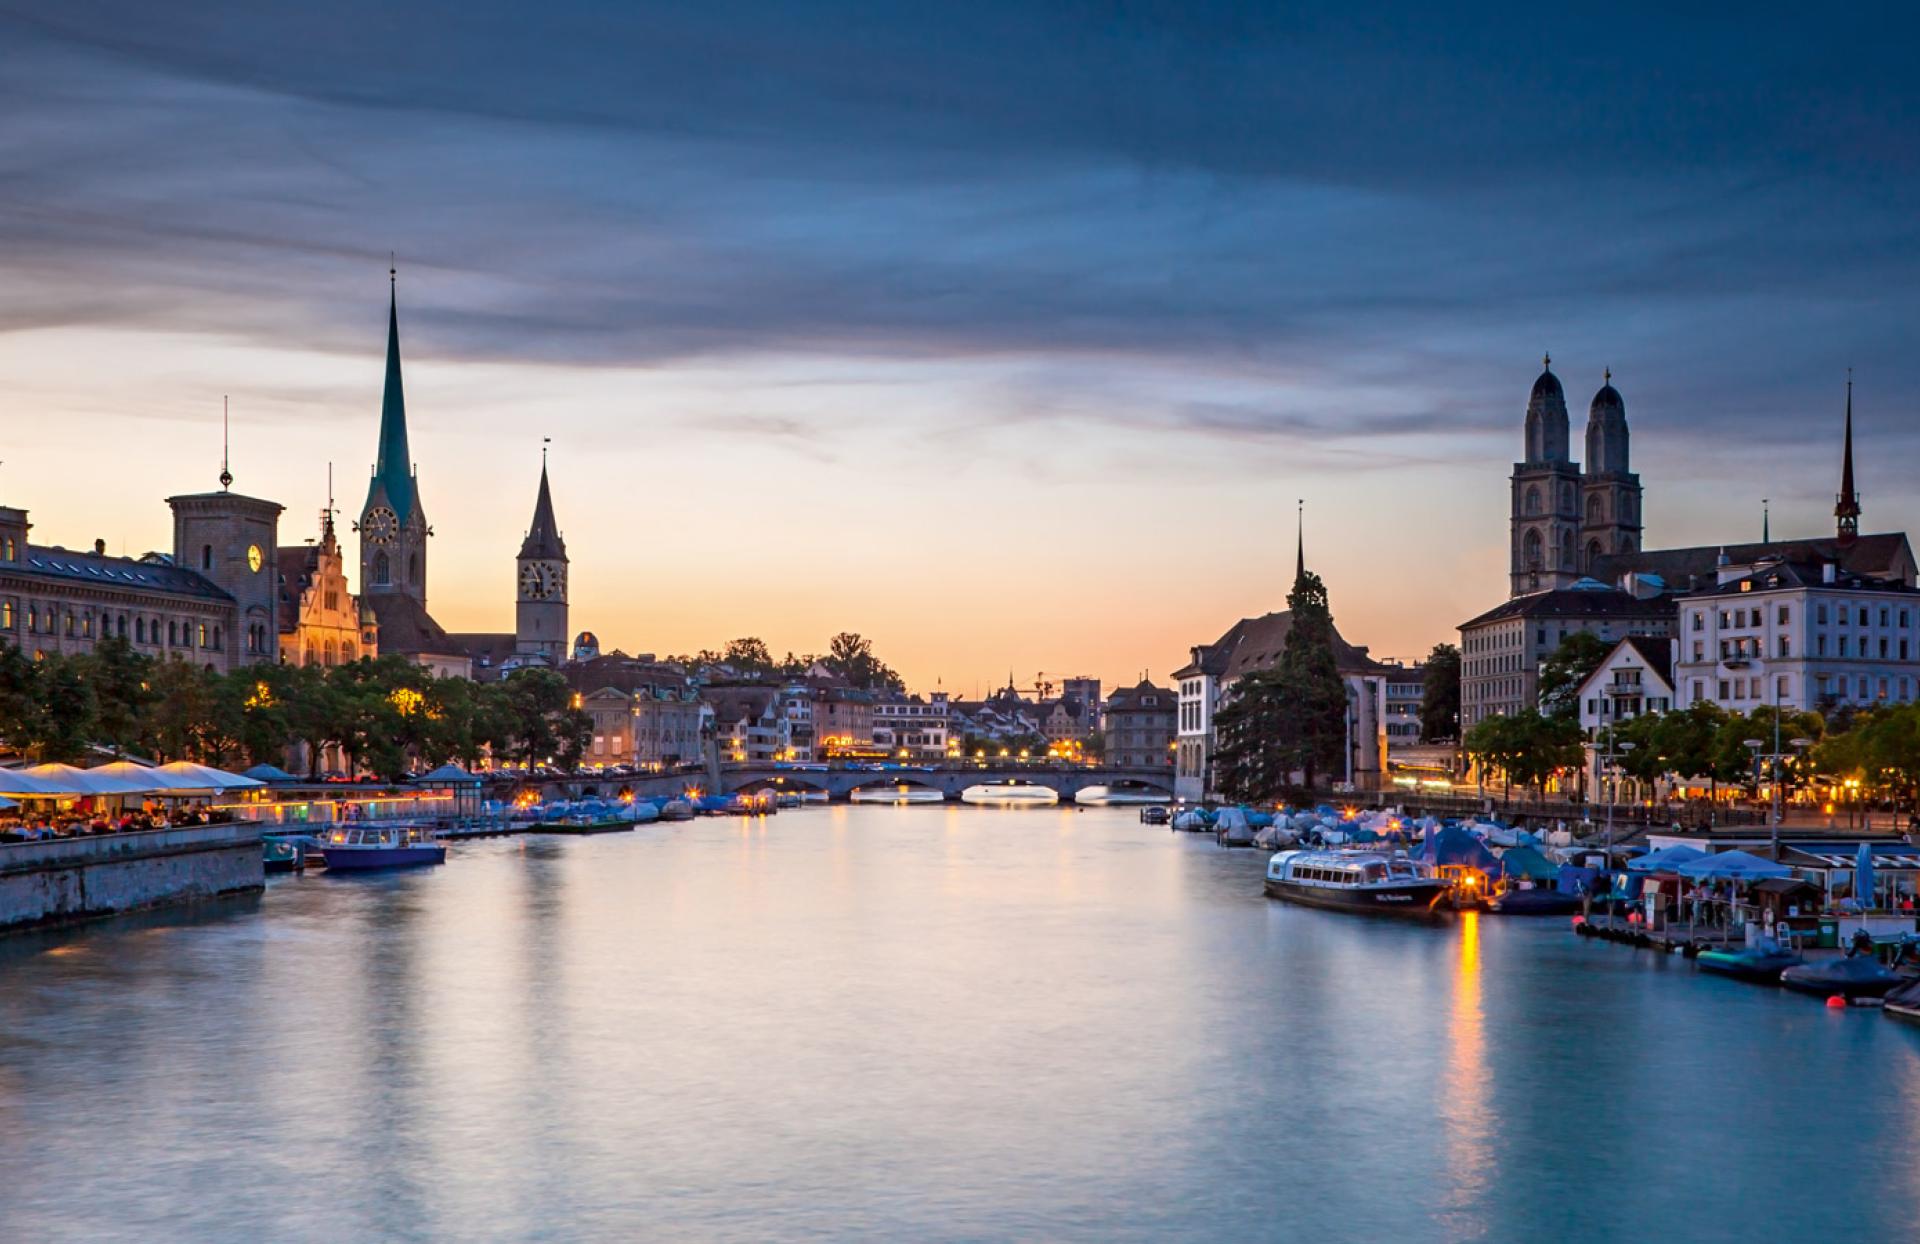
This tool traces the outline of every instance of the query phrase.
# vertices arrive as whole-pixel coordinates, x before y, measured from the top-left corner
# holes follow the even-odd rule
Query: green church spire
[[[390,505],[402,524],[411,517],[415,504],[415,493],[408,439],[397,325],[397,270],[390,268],[390,312],[385,381],[377,458],[374,475],[376,485],[384,487]]]

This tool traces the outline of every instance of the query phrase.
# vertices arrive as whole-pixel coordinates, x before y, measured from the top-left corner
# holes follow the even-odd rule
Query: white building
[[[1920,596],[1910,577],[1886,579],[1846,571],[1832,561],[1808,562],[1781,560],[1750,567],[1731,567],[1717,586],[1681,599],[1674,671],[1675,708],[1707,700],[1741,713],[1772,704],[1795,711],[1910,702],[1920,695]]]
[[[1618,642],[1576,691],[1580,725],[1586,740],[1585,778],[1587,799],[1597,802],[1606,798],[1602,770],[1605,753],[1613,742],[1610,728],[1643,715],[1665,713],[1674,707],[1675,699],[1671,676],[1673,643],[1670,639],[1631,635]]]
[[[942,758],[947,754],[950,718],[948,694],[940,691],[927,697],[899,695],[879,699],[874,703],[872,737],[874,745],[897,753],[904,748],[911,756],[922,758]]]

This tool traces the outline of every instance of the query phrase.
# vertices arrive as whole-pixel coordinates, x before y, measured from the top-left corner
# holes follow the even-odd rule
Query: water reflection
[[[1920,1140],[1920,1038],[1883,1018],[1697,977],[1691,965],[1571,938],[1562,924],[1470,918],[1440,930],[1288,907],[1260,895],[1261,856],[1142,826],[1130,811],[939,809],[869,805],[598,837],[463,843],[444,868],[351,883],[290,877],[252,906],[207,908],[0,945],[0,1169],[59,1177],[0,1179],[0,1238],[435,1239],[1516,1239],[1705,1238],[1764,1204],[1775,1234],[1823,1238],[1836,1200],[1860,1239],[1894,1238],[1920,1214],[1920,1188],[1906,1159]],[[1801,1172],[1823,1197],[1779,1197],[1782,1172]],[[1735,1135],[1740,1154],[1705,1177],[1699,1155],[1724,1153]],[[1583,1189],[1609,1188],[1599,1215]]]
[[[1447,1177],[1438,1190],[1441,1216],[1453,1240],[1483,1239],[1487,1230],[1482,1201],[1487,1194],[1493,1158],[1489,1145],[1488,1072],[1485,1047],[1485,1018],[1482,1002],[1481,926],[1478,912],[1468,911],[1460,916],[1447,1027],[1448,1047],[1440,1109],[1445,1126],[1445,1164]]]

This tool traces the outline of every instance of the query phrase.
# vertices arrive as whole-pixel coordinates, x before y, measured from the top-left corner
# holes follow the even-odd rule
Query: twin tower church
[[[544,454],[532,519],[516,559],[516,627],[512,633],[462,633],[446,631],[427,611],[428,543],[433,534],[421,499],[418,474],[410,455],[397,318],[397,289],[390,289],[389,333],[378,451],[359,521],[361,599],[377,618],[380,653],[404,655],[445,674],[489,678],[529,665],[560,666],[567,658],[568,614],[568,555],[555,518]]]
[[[1604,557],[1635,554],[1642,546],[1642,487],[1629,465],[1629,435],[1623,400],[1611,383],[1611,371],[1591,401],[1586,431],[1584,467],[1570,458],[1569,417],[1564,389],[1552,371],[1550,355],[1532,389],[1525,414],[1525,461],[1516,464],[1511,479],[1511,595],[1519,595],[1568,586],[1595,572]]]

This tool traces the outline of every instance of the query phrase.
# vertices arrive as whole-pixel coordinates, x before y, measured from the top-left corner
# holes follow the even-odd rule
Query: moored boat
[[[1709,949],[1701,951],[1695,958],[1696,964],[1703,970],[1753,983],[1774,985],[1781,983],[1781,975],[1787,969],[1797,967],[1805,963],[1804,957],[1772,943],[1764,943],[1760,946],[1730,950]]]
[[[1276,853],[1268,863],[1264,887],[1269,896],[1296,903],[1336,910],[1432,920],[1445,918],[1451,911],[1445,901],[1451,888],[1449,881],[1433,876],[1425,865],[1404,856],[1377,851],[1288,850]]]
[[[1171,820],[1171,814],[1167,807],[1161,804],[1144,806],[1139,813],[1139,818],[1142,823],[1152,825],[1165,825]]]
[[[428,830],[418,826],[338,827],[325,835],[319,853],[329,872],[367,871],[444,863],[447,848],[434,840]]]
[[[1889,1016],[1920,1025],[1920,979],[1906,983],[1886,994],[1884,998],[1885,1013]]]
[[[1491,913],[1505,915],[1567,915],[1581,910],[1580,896],[1545,887],[1502,889],[1487,901],[1486,908]]]
[[[1839,996],[1851,1001],[1860,998],[1881,998],[1902,981],[1870,955],[1831,959],[1787,968],[1780,974],[1780,983],[1787,988],[1800,992],[1822,997]]]

